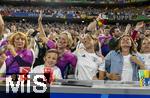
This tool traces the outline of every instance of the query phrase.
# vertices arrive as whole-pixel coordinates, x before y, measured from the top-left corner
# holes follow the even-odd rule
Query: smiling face
[[[28,42],[27,37],[24,33],[20,32],[16,32],[18,33],[14,33],[14,34],[10,36],[9,40],[10,44],[14,46],[14,48],[18,50],[27,48]]]
[[[63,49],[66,48],[67,48],[69,42],[68,41],[68,36],[65,34],[60,34],[60,35],[57,42],[58,48],[62,49],[63,47]]]
[[[24,48],[25,46],[25,38],[23,36],[19,35],[15,36],[14,40],[14,44],[15,48]]]
[[[141,49],[143,53],[145,53],[150,52],[150,39],[149,38],[145,38],[142,43]]]
[[[49,54],[48,52],[44,58],[45,64],[47,67],[50,66],[52,67],[55,66],[56,62],[57,63],[58,54],[54,52],[50,52]]]

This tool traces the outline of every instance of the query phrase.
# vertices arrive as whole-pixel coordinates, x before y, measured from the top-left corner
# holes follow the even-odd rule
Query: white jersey
[[[89,53],[86,51],[82,49],[78,49],[80,50],[75,51],[75,55],[76,55],[78,60],[77,63],[75,74],[75,78],[78,80],[92,80],[95,75],[96,77],[96,75],[99,70],[104,71],[105,71],[105,67],[101,65],[102,61],[102,58],[98,56],[94,53]]]

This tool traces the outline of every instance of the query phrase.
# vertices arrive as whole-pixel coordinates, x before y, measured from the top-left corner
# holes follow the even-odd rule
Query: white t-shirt
[[[132,55],[126,55],[128,56],[123,56],[124,62],[123,61],[123,66],[121,78],[121,81],[132,81],[133,74],[133,70],[130,60],[130,56]]]
[[[78,60],[77,63],[75,74],[75,78],[78,80],[92,80],[95,75],[96,77],[96,73],[99,71],[97,70],[105,71],[105,68],[102,64],[101,66],[102,60],[102,58],[97,56],[95,53],[89,53],[86,51],[81,49],[80,51],[80,49],[76,51],[75,54],[76,55]]]
[[[146,54],[141,54],[143,58],[144,57],[145,64],[145,68],[148,70],[150,70],[150,53]]]
[[[62,77],[60,69],[56,66],[52,67],[54,74],[53,72],[54,76],[54,79],[62,79]],[[44,75],[44,67],[46,66],[42,65],[38,65],[40,66],[36,66],[36,67],[32,69],[30,73],[43,73]]]

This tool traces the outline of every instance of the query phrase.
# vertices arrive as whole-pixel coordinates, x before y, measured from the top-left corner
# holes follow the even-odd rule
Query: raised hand
[[[133,56],[130,57],[131,62],[133,62],[141,67],[139,68],[141,69],[145,69],[145,67],[144,63],[140,61],[137,57],[133,55]]]
[[[143,25],[145,25],[143,21],[142,22],[138,22],[136,25],[135,31],[136,29],[137,31],[141,28],[145,26]]]
[[[7,45],[7,49],[11,52],[14,57],[18,55],[17,54],[13,45],[9,44]]]
[[[91,22],[87,27],[87,30],[91,31],[95,31],[97,24],[98,21],[104,18],[102,18],[102,13],[100,13],[98,17],[97,16],[96,21]]]
[[[84,40],[85,34],[80,34],[79,39],[83,44]]]
[[[0,34],[2,34],[4,29],[4,21],[0,13]]]
[[[125,34],[129,34],[130,28],[131,28],[131,24],[129,24],[126,26],[125,33]]]
[[[102,14],[100,13],[96,19],[98,22],[101,18],[102,20]]]
[[[48,42],[48,38],[43,34],[40,34],[39,36],[39,40],[40,38],[43,43],[47,43]]]
[[[38,22],[42,22],[42,10],[41,10],[38,18]]]
[[[44,29],[42,23],[42,10],[41,10],[39,15],[38,22],[38,28],[40,33],[41,33],[46,37]]]

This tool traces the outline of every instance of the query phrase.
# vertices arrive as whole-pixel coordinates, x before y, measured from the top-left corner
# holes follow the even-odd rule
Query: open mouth
[[[63,44],[62,43],[58,43],[58,47],[62,47]]]
[[[18,46],[22,46],[24,44],[22,43],[17,43]]]

